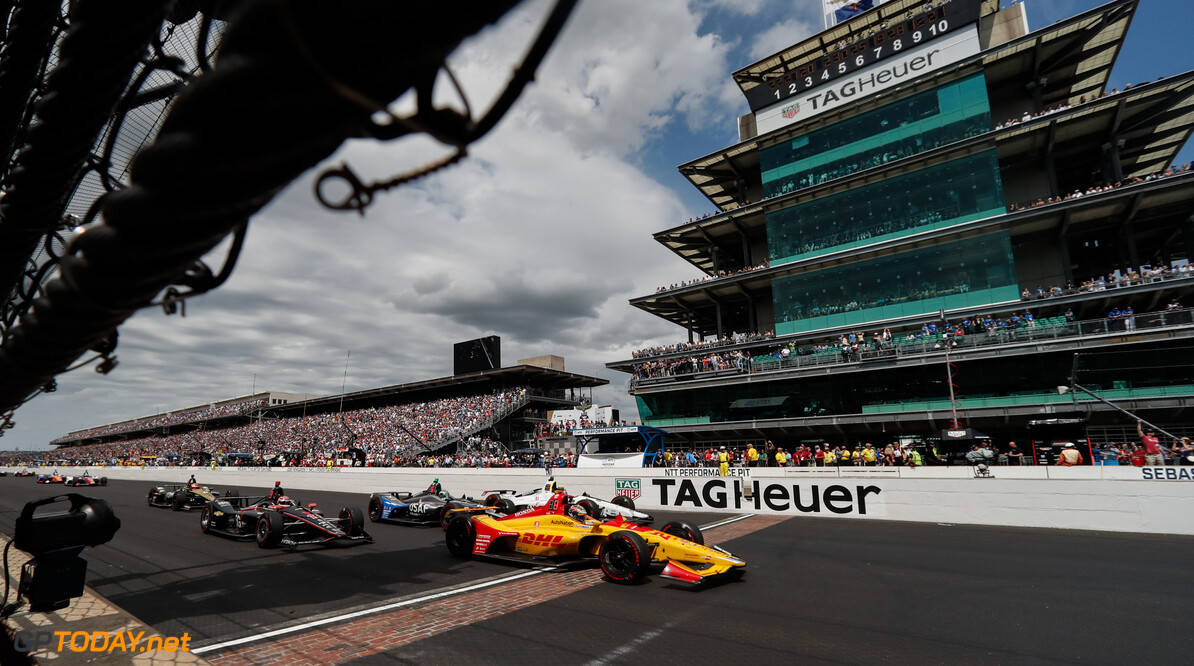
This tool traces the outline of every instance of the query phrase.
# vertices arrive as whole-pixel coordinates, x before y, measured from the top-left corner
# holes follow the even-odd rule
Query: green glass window
[[[1007,232],[908,251],[898,254],[778,279],[772,284],[777,335],[788,334],[900,317],[927,314],[943,309],[985,305],[1019,298],[1010,238]]]
[[[929,150],[989,131],[991,127],[990,109],[984,76],[979,74],[911,97],[761,150],[760,156],[764,194],[770,196],[786,193]]]
[[[994,151],[987,151],[768,214],[766,220],[771,265],[776,265],[835,251],[902,237],[910,233],[921,232],[1006,213],[997,156]]]

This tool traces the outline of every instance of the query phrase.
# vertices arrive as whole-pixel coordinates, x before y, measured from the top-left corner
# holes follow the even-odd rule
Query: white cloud
[[[817,33],[822,29],[815,19],[793,18],[776,24],[764,31],[754,39],[750,49],[751,58],[757,61],[795,44]]]
[[[504,362],[542,353],[565,355],[570,370],[607,376],[615,382],[596,399],[629,407],[622,374],[604,370],[604,362],[625,358],[632,348],[680,338],[683,330],[629,306],[626,299],[696,273],[649,236],[690,216],[675,193],[640,169],[641,150],[671,122],[721,130],[732,125],[741,96],[727,93],[727,42],[715,34],[698,34],[702,16],[679,3],[583,2],[532,85],[497,129],[471,149],[471,158],[415,184],[380,195],[365,218],[321,210],[310,192],[314,174],[306,174],[253,221],[237,271],[225,286],[188,304],[187,317],[164,317],[159,310],[143,311],[121,329],[118,369],[106,378],[84,370],[60,377],[61,390],[20,410],[3,448],[39,446],[69,430],[240,395],[263,389],[319,394],[339,392],[346,349],[351,351],[347,389],[363,389],[451,374],[451,343],[492,332],[502,335]],[[538,1],[468,43],[451,61],[476,110],[498,94],[546,12],[546,4]],[[365,180],[382,179],[445,154],[447,149],[423,138],[390,143],[352,142],[328,162],[348,161]],[[453,97],[445,86],[439,93],[445,103]]]
[[[771,4],[772,0],[699,0],[698,5],[710,8],[713,8],[735,14],[750,16],[758,15],[767,5]]]

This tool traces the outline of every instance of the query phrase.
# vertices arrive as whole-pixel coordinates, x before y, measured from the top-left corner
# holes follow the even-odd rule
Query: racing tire
[[[368,517],[373,522],[377,522],[381,520],[382,511],[381,502],[376,498],[372,498],[369,503]]]
[[[476,533],[471,518],[464,516],[457,516],[450,520],[445,530],[445,544],[452,555],[459,558],[467,558],[471,556],[476,538]]]
[[[590,499],[582,499],[576,502],[576,506],[583,508],[590,517],[596,520],[601,520],[603,511],[602,510],[597,503]]]
[[[645,540],[633,531],[623,530],[612,533],[602,545],[598,553],[598,558],[602,572],[610,581],[622,584],[633,584],[639,582],[647,575],[650,565],[650,550]]]
[[[509,499],[500,499],[495,506],[498,511],[508,516],[514,514],[517,510],[513,501]]]
[[[343,507],[338,514],[341,521],[346,521],[345,532],[351,536],[358,536],[364,533],[364,516],[362,511],[357,507]]]
[[[611,503],[630,511],[635,511],[636,509],[634,501],[628,497],[619,495],[612,498]]]
[[[659,530],[670,535],[679,537],[698,544],[704,545],[703,534],[700,528],[686,521],[678,520],[666,524]]]
[[[494,507],[498,505],[502,498],[495,494],[487,496],[484,500],[483,505],[489,507]]]
[[[151,507],[154,506],[153,499],[155,495],[155,490],[151,490],[148,494],[147,499],[147,505]]]
[[[281,515],[275,512],[269,511],[262,514],[258,519],[256,529],[256,537],[257,543],[260,548],[266,548],[275,547],[280,544],[283,535],[284,529],[283,519]]]
[[[99,480],[99,485],[104,486],[108,485],[108,481],[107,477],[101,477]]]
[[[209,534],[212,528],[215,527],[215,508],[212,502],[208,502],[204,507],[201,513],[200,520],[200,529],[205,534]]]
[[[442,528],[446,530],[449,523],[454,516],[453,511],[462,507],[458,504],[454,502],[448,502],[440,509],[439,516],[439,522]]]
[[[184,504],[185,500],[177,491],[172,499],[171,505],[172,511],[182,511],[184,508]]]

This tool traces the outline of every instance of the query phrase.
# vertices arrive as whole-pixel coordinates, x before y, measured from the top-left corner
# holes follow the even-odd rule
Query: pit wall
[[[717,469],[556,469],[553,475],[571,493],[608,498],[617,493],[631,495],[639,509],[797,515],[832,518],[889,520],[1194,535],[1194,515],[1190,502],[1194,494],[1194,467],[992,467],[991,478],[975,478],[971,467],[881,468],[733,468],[729,477],[717,477]],[[126,467],[90,468],[90,473],[110,478],[154,482],[183,482],[193,473],[199,482],[216,488],[263,489],[280,480],[285,489],[366,493],[392,490],[419,491],[437,477],[451,494],[477,496],[489,489],[511,489],[521,492],[542,486],[547,475],[538,469],[289,468]],[[79,473],[82,468],[56,468],[64,475]]]

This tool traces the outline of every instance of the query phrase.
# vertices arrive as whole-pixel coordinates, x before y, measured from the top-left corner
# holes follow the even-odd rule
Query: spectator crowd
[[[863,352],[890,350],[902,345],[920,343],[924,351],[955,348],[965,343],[969,336],[984,336],[974,342],[1008,341],[1014,331],[1037,328],[1038,320],[1032,311],[1027,309],[1000,315],[982,314],[954,320],[924,322],[907,328],[894,331],[890,328],[868,332],[859,330],[801,344],[790,341],[749,350],[711,351],[674,358],[650,359],[656,355],[670,354],[671,346],[657,347],[637,351],[635,358],[644,359],[630,367],[635,380],[651,379],[715,371],[734,370],[746,373],[768,370],[768,362],[782,362],[796,357],[837,353],[843,362],[857,361]],[[1121,322],[1124,330],[1134,330],[1137,316],[1132,306],[1113,307],[1107,314],[1107,320]],[[1182,305],[1173,299],[1166,308],[1167,313],[1182,310]],[[1075,317],[1071,308],[1064,312],[1065,323],[1075,323]],[[686,351],[694,347],[676,344],[677,351]]]
[[[1191,172],[1191,163],[1185,163],[1179,167],[1171,166],[1164,171],[1151,174],[1141,177],[1135,177],[1113,182],[1104,182],[1092,185],[1085,188],[1077,188],[1067,194],[1048,197],[1022,203],[1014,203],[1009,206],[1009,211],[1014,212],[1099,194],[1115,190],[1122,187],[1130,186],[1163,178],[1181,175]]]
[[[661,293],[684,288],[717,280],[762,270],[769,268],[770,264],[767,260],[757,265],[744,267],[740,269],[731,271],[721,270],[714,273],[689,280],[658,287],[655,293]]]
[[[320,466],[345,457],[348,448],[364,451],[366,465],[388,465],[430,454],[450,443],[457,442],[457,452],[475,459],[493,460],[498,453],[492,443],[473,436],[525,402],[528,389],[521,387],[493,393],[294,417],[256,419],[242,425],[174,433],[64,447],[37,454],[67,464],[94,465],[146,460],[174,464],[203,464],[212,459],[253,464],[274,460],[305,466]],[[31,451],[0,453],[0,463],[14,464],[30,459]]]
[[[73,432],[53,440],[51,445],[69,441],[107,436],[159,427],[201,422],[221,417],[247,415],[266,406],[267,398],[257,398],[233,402],[211,405],[121,422]]]

